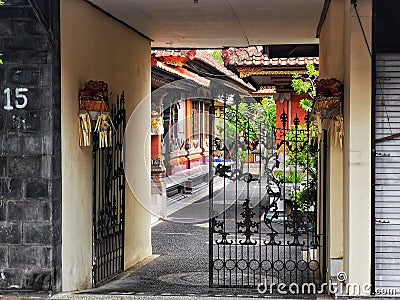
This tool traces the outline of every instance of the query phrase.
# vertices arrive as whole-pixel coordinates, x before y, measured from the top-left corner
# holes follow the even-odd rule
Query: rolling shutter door
[[[379,54],[376,58],[376,90],[375,113],[375,230],[375,282],[376,288],[397,289],[397,296],[400,296],[400,54]]]

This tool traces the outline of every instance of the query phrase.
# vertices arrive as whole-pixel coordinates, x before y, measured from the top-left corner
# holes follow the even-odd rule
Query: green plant
[[[283,182],[285,177],[283,171],[281,170],[277,171],[274,174],[274,176],[278,181]]]
[[[298,192],[297,192],[295,200],[296,204],[297,204],[303,213],[310,207],[316,203],[317,197],[317,181],[312,178],[311,179],[308,183],[308,186]]]
[[[290,166],[295,166],[301,169],[303,173],[291,174],[285,176],[285,182],[293,182],[300,183],[307,176],[307,184],[305,188],[293,195],[293,199],[295,202],[303,212],[309,207],[315,203],[317,199],[317,192],[318,172],[317,174],[318,157],[317,153],[318,145],[316,145],[317,137],[315,126],[311,124],[301,124],[303,125],[293,126],[286,135],[286,140],[291,141],[291,146],[284,145],[285,149],[279,149],[284,152],[287,157],[286,164]]]
[[[294,199],[296,204],[300,209],[303,213],[308,209],[316,204],[317,198],[317,189],[318,189],[316,177],[311,177],[307,182],[307,186],[301,190],[295,195],[295,199]]]
[[[287,147],[286,152],[288,156],[287,164],[301,168],[307,178],[307,186],[296,194],[295,201],[303,212],[304,212],[306,208],[311,206],[317,202],[317,190],[318,174],[317,169],[318,165],[317,144],[316,146],[317,136],[314,125],[308,124],[303,125],[299,125],[296,129],[292,128],[288,134],[290,140],[291,136],[297,136],[297,140],[293,142],[291,148]]]
[[[271,136],[276,127],[276,106],[275,102],[272,97],[263,98],[260,102],[254,103],[250,103],[242,102],[237,105],[226,107],[225,111],[226,123],[222,126],[217,126],[217,130],[220,132],[225,132],[225,137],[235,138],[236,134],[236,127],[240,138],[241,138],[248,142],[259,138],[260,134],[264,136]],[[223,133],[217,136],[223,140]]]
[[[307,71],[307,75],[302,77],[299,73],[295,72],[293,73],[292,86],[298,95],[299,94],[306,93],[310,95],[313,100],[316,96],[316,81],[318,77],[319,73],[315,68],[316,67],[312,64],[308,64],[306,65]]]
[[[305,177],[305,175],[292,170],[291,171],[284,174],[285,173],[281,170],[275,172],[274,176],[278,181],[288,183],[301,183]]]
[[[311,112],[312,110],[313,102],[309,99],[304,99],[300,100],[300,107],[307,112]]]
[[[224,61],[222,57],[222,50],[221,50],[215,49],[217,50],[213,50],[211,53],[212,56],[223,64],[224,64]]]
[[[288,154],[287,165],[296,165],[302,168],[306,172],[316,172],[317,164],[316,145],[315,145],[317,138],[317,131],[314,124],[302,124],[297,126],[293,125],[286,135],[286,140],[291,141],[291,146],[290,148],[286,146],[285,152]]]
[[[260,125],[265,127],[265,123],[266,124],[271,128],[276,128],[276,105],[275,101],[271,95],[270,97],[266,97],[264,98],[259,102],[250,104],[251,107],[250,111],[252,115],[252,119],[254,120],[254,125],[258,130]]]
[[[293,170],[289,172],[285,175],[285,182],[288,183],[301,183],[305,177],[305,175],[304,175]]]
[[[237,153],[237,159],[241,162],[243,163],[248,161],[250,158],[250,156],[247,152],[240,149],[239,149]]]
[[[307,185],[293,196],[295,202],[302,212],[316,203],[317,199],[318,178],[317,167],[318,161],[316,139],[317,141],[317,131],[315,125],[309,123],[301,125],[292,126],[287,134],[286,139],[291,141],[291,147],[286,146],[285,152],[288,156],[287,164],[300,167],[307,176]],[[307,112],[311,114],[316,95],[316,81],[318,78],[319,72],[316,70],[314,65],[308,64],[307,66],[307,73],[304,77],[296,73],[293,74],[292,85],[297,94],[307,93],[311,99],[302,99],[300,102],[300,107]]]

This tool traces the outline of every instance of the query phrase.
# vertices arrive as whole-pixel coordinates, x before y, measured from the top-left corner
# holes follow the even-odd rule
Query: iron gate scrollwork
[[[93,286],[98,286],[124,270],[124,228],[125,206],[125,176],[123,162],[123,149],[124,135],[126,124],[125,99],[124,92],[121,97],[117,97],[117,103],[112,105],[107,136],[111,136],[111,142],[105,144],[100,142],[101,137],[98,132],[93,132],[93,246],[92,277]]]
[[[256,124],[255,118],[247,111],[241,111],[237,100],[235,105],[229,106],[224,103],[222,117],[213,116],[210,122],[210,129],[214,129],[214,135],[209,141],[213,146],[213,155],[210,159],[210,174],[213,178],[220,177],[224,180],[222,188],[214,187],[214,180],[210,181],[210,243],[209,282],[211,287],[257,287],[260,283],[276,287],[280,284],[288,286],[293,283],[302,284],[314,284],[318,288],[324,281],[323,221],[321,217],[321,200],[318,191],[319,150],[320,144],[316,127],[308,122],[308,113],[303,121],[296,114],[292,120],[284,110],[277,118],[281,128],[277,128],[261,123]]]

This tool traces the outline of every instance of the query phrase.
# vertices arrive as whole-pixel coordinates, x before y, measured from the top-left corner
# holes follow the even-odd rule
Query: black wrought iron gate
[[[107,121],[109,126],[106,132],[109,144],[104,144],[101,141],[101,133],[93,132],[93,249],[92,276],[93,286],[98,286],[122,271],[124,267],[124,232],[125,200],[125,176],[123,164],[123,147],[124,133],[126,125],[126,117],[124,93],[122,96],[117,98],[117,103],[112,105],[110,117]]]
[[[256,115],[257,106],[251,108],[251,103],[227,105],[225,100],[223,106],[213,106],[214,116],[210,121],[210,132],[214,132],[209,141],[213,146],[213,155],[210,161],[210,172],[214,179],[220,177],[218,183],[223,177],[223,185],[216,186],[215,179],[210,182],[210,218],[209,247],[210,254],[209,271],[210,287],[256,287],[261,283],[271,288],[282,285],[298,284],[301,293],[302,284],[312,284],[317,288],[324,281],[322,221],[320,217],[320,201],[318,195],[318,165],[319,140],[316,127],[294,115],[292,121],[284,110],[277,117],[282,128],[275,128],[264,122],[259,122]]]

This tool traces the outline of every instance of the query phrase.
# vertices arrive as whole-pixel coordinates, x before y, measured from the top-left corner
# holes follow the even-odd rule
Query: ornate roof
[[[263,46],[250,46],[252,47],[240,48],[230,48],[222,50],[222,55],[224,62],[226,66],[269,66],[273,67],[275,66],[279,67],[292,66],[304,66],[307,64],[319,64],[319,57],[300,57],[278,58],[269,58],[268,55],[263,53]]]
[[[192,81],[200,85],[208,88],[210,85],[210,80],[200,76],[182,67],[173,67],[169,66],[165,63],[155,60],[152,59],[152,66],[160,69],[170,73],[179,77],[185,79]]]
[[[152,50],[152,57],[156,58],[160,62],[165,63],[163,64],[178,67],[185,67],[189,63],[193,61],[199,61],[209,66],[218,73],[227,77],[233,81],[240,84],[244,89],[251,91],[257,91],[251,84],[247,83],[240,78],[234,73],[230,70],[226,68],[223,64],[211,55],[211,54],[204,50]],[[213,73],[208,76],[213,78]]]

